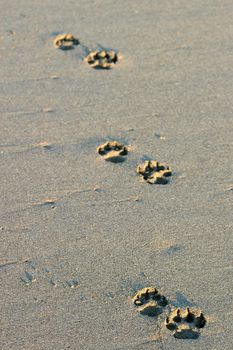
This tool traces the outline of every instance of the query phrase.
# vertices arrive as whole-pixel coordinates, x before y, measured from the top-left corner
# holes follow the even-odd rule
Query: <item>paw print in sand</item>
[[[57,48],[64,50],[69,50],[74,49],[74,46],[80,44],[79,39],[75,38],[72,34],[59,34],[54,40],[54,46]]]
[[[206,323],[206,319],[203,314],[204,313],[196,311],[192,311],[188,308],[186,309],[182,309],[178,308],[174,310],[173,310],[170,315],[166,318],[165,324],[168,329],[173,332],[174,337],[180,339],[196,339],[198,338],[200,333],[200,329],[204,327]]]
[[[153,160],[149,160],[138,166],[136,171],[142,176],[145,181],[151,184],[167,184],[168,182],[168,177],[172,175],[172,172],[169,166],[163,163],[159,163],[158,161]]]
[[[109,141],[101,145],[97,148],[97,152],[105,159],[103,160],[110,161],[116,163],[122,162],[124,161],[126,156],[128,153],[128,149],[125,145],[120,143],[116,141]]]
[[[147,287],[138,291],[132,299],[133,302],[136,307],[137,305],[137,309],[140,314],[150,316],[157,316],[163,312],[163,308],[168,304],[167,300],[165,296],[161,295],[155,287]]]
[[[113,65],[117,63],[119,59],[119,55],[113,50],[102,50],[100,51],[91,51],[87,56],[85,59],[88,64],[93,68],[98,69],[110,69]]]

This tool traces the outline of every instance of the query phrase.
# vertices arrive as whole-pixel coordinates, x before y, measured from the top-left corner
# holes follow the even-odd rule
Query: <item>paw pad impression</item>
[[[116,163],[123,162],[125,159],[125,157],[128,153],[128,149],[125,145],[120,143],[116,141],[109,141],[101,145],[97,148],[97,152],[107,161],[115,162]]]
[[[171,169],[167,164],[163,163],[159,163],[158,161],[154,160],[149,160],[138,166],[136,171],[142,176],[145,181],[151,184],[167,184],[168,182],[168,177],[172,175],[172,173]]]
[[[132,299],[133,302],[136,307],[137,305],[138,312],[143,315],[152,316],[156,316],[162,313],[163,309],[167,304],[167,300],[165,296],[161,295],[155,287],[147,287],[138,291]]]
[[[204,327],[206,323],[206,319],[203,314],[204,313],[196,311],[192,311],[188,308],[186,309],[182,309],[178,308],[174,310],[173,310],[170,315],[166,318],[165,324],[168,329],[173,332],[174,337],[180,339],[196,339],[199,337],[200,329]]]
[[[115,64],[118,62],[119,58],[118,54],[113,50],[102,50],[100,51],[91,51],[87,56],[85,59],[88,64],[93,68],[98,69],[109,69]]]
[[[54,39],[54,43],[55,47],[64,50],[70,50],[74,48],[74,46],[80,44],[79,39],[75,38],[72,34],[60,34]]]

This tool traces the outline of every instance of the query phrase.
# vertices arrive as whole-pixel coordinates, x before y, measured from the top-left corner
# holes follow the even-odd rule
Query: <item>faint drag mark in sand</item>
[[[84,193],[95,193],[99,195],[100,195],[103,190],[100,187],[96,186],[94,187],[75,189],[69,189],[53,190],[49,190],[44,194],[48,195],[48,197],[42,200],[40,198],[38,202],[33,203],[33,206],[38,207],[51,207],[52,209],[57,206],[57,203],[63,198],[81,194]],[[123,199],[106,201],[101,200],[101,205],[118,204],[130,202],[140,202],[141,200],[139,196],[130,196],[132,197],[121,198]],[[99,201],[96,202],[88,201],[84,203],[92,207],[96,206],[100,206],[100,205]],[[34,193],[34,197],[41,197],[39,194],[35,195]],[[57,196],[55,197],[49,197],[51,196]]]
[[[38,207],[49,207],[53,209],[57,206],[60,201],[65,198],[68,197],[85,193],[94,193],[98,194],[101,192],[101,188],[97,186],[92,186],[94,187],[80,188],[61,189],[53,190],[49,190],[44,193],[43,194],[45,198],[41,199],[42,198],[42,194],[34,194],[33,196],[34,198],[38,198],[34,204],[33,202],[33,206]]]
[[[2,218],[8,217],[9,215],[17,213],[18,214],[29,213],[34,209],[43,209],[41,208],[53,209],[57,207],[58,206],[57,204],[58,200],[56,198],[56,202],[54,199],[48,198],[39,202],[33,203],[26,203],[26,205],[24,208],[18,209],[13,210],[5,212],[1,217]]]
[[[39,114],[43,112],[44,113],[49,113],[56,112],[54,111],[56,110],[51,107],[41,107],[43,108],[32,110],[16,110],[12,111],[6,110],[1,110],[0,113],[12,116],[17,116],[24,115],[22,116],[28,115],[32,115]],[[53,79],[55,79],[54,77]]]
[[[42,110],[42,112],[47,113],[51,113],[55,111],[53,108],[49,107],[43,107]]]
[[[0,272],[3,271],[7,270],[13,267],[17,267],[15,266],[20,262],[16,261],[11,261],[9,262],[1,263],[0,266]]]
[[[101,200],[101,205],[118,204],[129,202],[139,202],[140,200],[141,199],[137,196],[131,196],[133,197],[128,197],[123,199],[108,201],[102,201]],[[98,203],[92,203],[89,205],[94,206],[99,206],[100,204]]]
[[[24,208],[8,211],[4,213],[0,216],[2,219],[6,216],[8,216],[12,214],[19,213],[30,212],[31,210],[40,209],[53,209],[58,208],[61,204],[62,206],[62,200],[63,198],[72,196],[77,195],[84,193],[94,193],[98,194],[102,192],[101,188],[96,186],[97,187],[90,188],[92,187],[87,188],[77,189],[63,189],[55,191],[56,190],[51,190],[46,193],[50,196],[48,196],[40,194],[34,194],[33,197],[33,202],[29,203],[25,203],[24,202],[25,206]],[[99,205],[99,203],[93,204],[92,202],[90,205],[90,201],[87,201],[83,203],[91,206],[92,205]],[[126,200],[127,201],[131,200],[130,199],[130,198]],[[53,195],[54,197],[51,196]]]
[[[59,79],[60,77],[58,75],[54,74],[53,75],[41,77],[30,78],[26,79],[18,80],[6,80],[0,81],[0,84],[12,84],[21,83],[39,81],[47,81],[53,79],[51,80],[55,79]],[[4,111],[0,111],[1,113]],[[4,112],[7,113],[7,111]]]
[[[35,143],[35,148],[37,148],[48,151],[52,150],[54,147],[54,145],[53,144],[46,141],[42,141],[44,142],[40,142],[36,144]]]
[[[28,150],[28,145],[24,144],[17,144],[19,145],[13,144],[0,144],[0,150],[1,154],[16,153],[20,153],[24,152]]]
[[[0,272],[8,270],[12,268],[16,268],[19,265],[27,261],[28,260],[19,260],[15,259],[17,260],[4,261],[0,262]]]
[[[27,115],[31,115],[36,114],[41,112],[41,109],[36,109],[38,110],[26,110],[28,111],[22,110],[8,111],[4,110],[0,111],[3,114],[11,115],[15,116],[24,115],[22,116]]]
[[[34,151],[51,151],[60,150],[58,149],[60,148],[55,145],[46,141],[45,141],[34,144],[21,143],[17,144],[2,144],[0,145],[0,149],[1,153],[5,154],[9,153],[13,153],[17,154],[18,153],[22,153]]]
[[[57,198],[47,198],[42,201],[38,203],[33,203],[33,206],[38,207],[51,207],[49,208],[54,209],[58,200]]]
[[[97,186],[92,186],[94,187],[80,188],[76,188],[64,189],[50,190],[46,191],[46,194],[51,195],[63,196],[67,196],[75,194],[87,193],[90,192],[97,193],[101,192],[101,188]]]

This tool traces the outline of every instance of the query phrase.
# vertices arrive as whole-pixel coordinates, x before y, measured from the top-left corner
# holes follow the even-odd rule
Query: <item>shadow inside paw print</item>
[[[147,287],[138,291],[132,299],[133,302],[136,307],[137,305],[137,309],[140,314],[150,316],[157,316],[163,312],[163,308],[168,304],[167,300],[165,296],[161,295],[155,287]]]
[[[119,54],[117,54],[114,50],[102,49],[99,51],[92,51],[86,56],[85,60],[92,68],[99,69],[109,69],[119,61]]]
[[[74,49],[74,45],[75,46],[79,44],[80,44],[79,39],[75,38],[72,34],[61,34],[57,36],[56,37],[54,40],[54,46],[62,50],[70,50]]]
[[[168,183],[168,179],[172,174],[171,168],[166,164],[162,163],[157,162],[159,161],[154,160],[150,160],[146,161],[137,167],[137,173],[141,175],[146,182],[150,184],[166,184]]]
[[[100,145],[97,149],[97,152],[105,159],[103,160],[110,161],[116,163],[122,162],[127,158],[125,157],[128,153],[128,149],[125,145],[120,143],[116,141],[109,141],[104,144]]]
[[[206,323],[206,319],[203,314],[204,313],[196,311],[192,311],[188,308],[184,309],[176,308],[178,309],[173,310],[170,315],[166,318],[165,324],[167,328],[168,329],[173,332],[174,337],[180,339],[196,339],[199,337],[200,333],[200,329],[204,327]]]

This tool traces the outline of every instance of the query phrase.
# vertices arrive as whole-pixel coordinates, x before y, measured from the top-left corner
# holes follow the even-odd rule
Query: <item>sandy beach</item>
[[[232,298],[233,161],[233,25],[233,4],[231,0],[163,1],[68,0],[60,3],[54,0],[1,0],[0,29],[1,54],[0,78],[0,350],[118,350],[122,349],[149,350],[229,350],[233,348]],[[203,312],[207,321],[198,339],[177,339],[165,325],[165,320],[171,309],[188,307]],[[147,286],[155,286],[168,302],[157,318],[140,314],[131,300],[137,291]],[[136,171],[137,166],[147,160],[155,160],[168,164],[173,171],[166,185],[146,183]],[[109,69],[94,69],[84,60],[88,48],[95,51],[99,48],[113,49],[122,58]],[[105,160],[95,149],[109,140],[115,140],[127,147],[128,152],[123,162],[115,163]],[[54,47],[53,39],[60,33],[71,33],[81,41],[73,50],[62,50]]]

